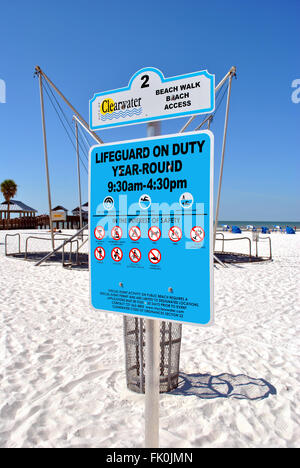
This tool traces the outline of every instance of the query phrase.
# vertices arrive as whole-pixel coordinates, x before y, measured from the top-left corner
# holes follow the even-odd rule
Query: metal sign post
[[[160,321],[147,319],[145,320],[146,332],[146,351],[145,355],[146,359],[145,366],[145,448],[159,448],[159,383],[160,347]]]
[[[145,378],[145,448],[159,448],[159,378],[160,372],[159,368],[160,362],[160,321],[145,319],[146,337],[146,347]],[[160,121],[148,123],[147,126],[147,136],[151,137],[160,135],[161,131]]]

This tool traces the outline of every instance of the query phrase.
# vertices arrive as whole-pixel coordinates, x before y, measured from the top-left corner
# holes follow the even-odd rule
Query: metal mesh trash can
[[[126,363],[126,369],[127,387],[134,392],[145,393],[145,320],[140,318],[130,317],[124,316],[124,331]],[[180,353],[182,330],[182,325],[170,322],[160,322],[160,393],[168,392],[178,387]]]

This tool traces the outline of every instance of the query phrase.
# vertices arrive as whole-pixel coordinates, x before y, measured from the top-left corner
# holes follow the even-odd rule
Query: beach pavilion
[[[19,215],[19,218],[35,217],[37,210],[27,205],[20,201],[16,200],[10,200],[9,205],[9,210],[10,216],[13,215]],[[5,201],[0,204],[0,220],[4,219],[8,219],[8,203],[9,202]]]
[[[83,221],[88,221],[88,202],[87,202],[81,206],[82,217]],[[79,206],[72,210],[72,214],[75,216],[79,216],[80,212]]]

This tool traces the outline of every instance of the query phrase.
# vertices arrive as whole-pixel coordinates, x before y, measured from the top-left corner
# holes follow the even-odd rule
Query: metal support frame
[[[73,106],[63,94],[55,85],[50,79],[42,70],[39,66],[34,67],[36,71],[35,73],[40,76],[43,76],[45,79],[58,94],[71,109],[81,122],[83,126],[99,144],[103,144],[103,142],[99,136],[94,132],[90,131],[88,123],[85,120]]]
[[[48,195],[49,217],[49,222],[50,226],[51,234],[52,249],[54,249],[54,234],[53,230],[52,211],[51,193],[50,182],[49,172],[48,157],[47,144],[46,133],[45,120],[44,107],[43,90],[42,79],[42,75],[40,72],[39,77],[40,97],[41,109],[42,123],[43,135],[44,149],[45,165],[46,171],[47,187]]]
[[[236,74],[236,68],[234,65],[218,84],[215,88],[215,92],[217,92],[223,85],[230,76]],[[197,116],[198,115],[193,115],[182,128],[179,132],[180,133],[184,132],[188,126],[192,123]],[[212,116],[210,114],[210,116],[208,118]],[[197,126],[196,131],[198,128]],[[204,124],[204,122],[201,123]]]
[[[78,132],[78,126],[77,119],[74,119],[75,125],[76,146],[77,166],[78,186],[79,208],[80,224],[80,228],[81,230],[83,226],[82,215],[82,206],[81,187],[81,179],[80,170],[79,151]]]
[[[80,227],[82,230],[82,213],[81,208],[82,204],[81,199],[81,189],[80,174],[79,159],[78,136],[78,132],[77,123],[78,121],[81,125],[91,136],[98,144],[103,144],[103,142],[99,136],[95,133],[89,129],[89,125],[63,94],[55,85],[50,79],[42,70],[39,66],[35,66],[35,75],[37,75],[39,79],[40,95],[41,106],[42,122],[44,146],[45,161],[46,169],[46,174],[48,195],[49,215],[49,221],[51,233],[52,251],[56,250],[55,249],[54,236],[52,216],[52,208],[51,195],[49,171],[48,159],[47,142],[46,136],[45,115],[44,110],[43,87],[42,79],[44,78],[48,83],[56,92],[71,109],[75,113],[74,117],[76,125],[76,141],[77,163],[78,177],[79,193],[80,221]]]
[[[232,79],[236,74],[236,68],[234,65],[215,88],[215,92],[219,90],[224,84],[227,80],[229,80],[226,109],[225,116],[225,120],[223,136],[222,150],[220,170],[218,191],[216,207],[215,219],[213,235],[214,249],[215,249],[216,236],[216,232],[218,223],[219,209],[221,190],[223,173],[224,161],[227,133],[228,122],[229,106],[230,102],[231,90]],[[203,127],[204,124],[207,123],[207,127],[209,130],[213,117],[210,113],[194,130],[198,130]],[[190,118],[182,128],[179,133],[184,132],[187,128],[194,120],[197,116],[196,114]]]
[[[229,107],[230,103],[231,89],[232,79],[235,74],[235,70],[232,72],[230,72],[229,79],[227,98],[225,118],[223,137],[222,150],[220,170],[218,191],[216,209],[215,218],[214,231],[214,235],[213,239],[214,243],[214,247],[215,249],[216,235],[217,228],[218,222],[219,210],[222,182],[224,162],[225,151],[226,145],[227,131],[228,123]]]
[[[88,134],[99,144],[99,141],[95,138],[94,133],[95,132],[90,131],[88,127],[87,129],[86,127],[76,115],[73,115],[73,119],[75,119]],[[89,147],[90,145],[86,139],[85,137],[86,142],[88,145]],[[104,142],[100,143],[103,144],[103,143]]]

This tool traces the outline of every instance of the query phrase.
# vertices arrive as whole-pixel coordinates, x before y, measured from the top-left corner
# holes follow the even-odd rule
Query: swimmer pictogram
[[[149,195],[145,194],[143,194],[139,199],[139,205],[142,210],[144,210],[148,209],[151,205],[151,197]]]

